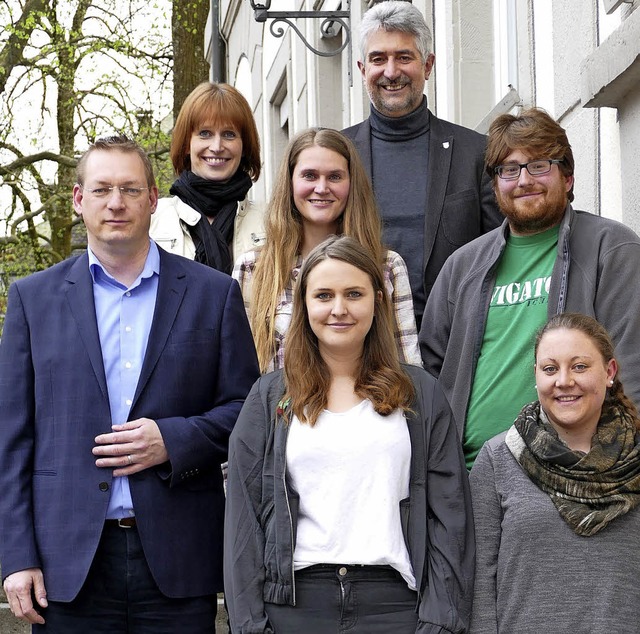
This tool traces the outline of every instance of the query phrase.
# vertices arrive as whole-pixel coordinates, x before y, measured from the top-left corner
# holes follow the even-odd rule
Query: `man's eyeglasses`
[[[533,176],[543,175],[550,172],[552,165],[562,163],[564,159],[546,159],[544,160],[536,160],[521,164],[508,164],[500,165],[494,168],[494,173],[498,175],[501,179],[508,180],[514,180],[520,177],[522,168],[526,168],[529,174]]]
[[[92,189],[87,189],[85,190],[97,198],[106,198],[111,196],[112,192],[116,189],[120,192],[122,196],[131,199],[136,199],[140,197],[143,192],[149,189],[148,187],[111,186],[107,187],[105,186]]]

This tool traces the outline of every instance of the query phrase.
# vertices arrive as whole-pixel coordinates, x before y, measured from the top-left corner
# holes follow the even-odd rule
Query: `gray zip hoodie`
[[[621,377],[626,393],[640,407],[640,239],[631,229],[616,221],[573,209],[569,204],[560,225],[556,263],[553,269],[549,296],[548,317],[563,312],[578,312],[594,317],[608,330],[616,347],[616,357],[621,367]],[[506,245],[508,225],[506,219],[502,226],[474,240],[456,251],[447,261],[436,281],[427,303],[419,336],[422,357],[425,369],[439,380],[453,411],[460,437],[464,436],[467,408],[484,334],[485,324],[495,280],[496,268]]]

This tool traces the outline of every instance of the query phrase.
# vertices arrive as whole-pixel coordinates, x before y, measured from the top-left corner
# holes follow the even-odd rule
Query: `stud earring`
[[[612,386],[614,382],[613,380],[610,380],[609,383],[610,386]]]

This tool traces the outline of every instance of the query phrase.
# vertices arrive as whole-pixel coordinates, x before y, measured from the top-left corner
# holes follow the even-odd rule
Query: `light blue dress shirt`
[[[154,242],[150,240],[150,247],[141,275],[127,288],[110,275],[89,248],[88,251],[89,265],[92,278],[96,317],[108,390],[112,424],[121,424],[127,422],[138,382],[152,323],[157,294],[160,264],[158,248]],[[127,477],[114,477],[106,519],[117,519],[134,516],[134,509]]]

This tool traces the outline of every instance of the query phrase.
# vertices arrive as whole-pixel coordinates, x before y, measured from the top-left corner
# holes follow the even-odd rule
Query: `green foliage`
[[[6,308],[6,295],[11,282],[39,270],[44,270],[54,263],[49,250],[38,245],[35,249],[31,240],[25,233],[17,237],[16,242],[0,244],[0,332],[1,334]]]
[[[139,141],[151,155],[156,168],[161,195],[166,195],[173,177],[168,155],[170,139],[165,121],[172,111],[173,75],[171,16],[172,0],[66,0],[4,0],[0,6],[0,118],[4,122],[0,129],[0,321],[4,311],[4,303],[9,281],[47,267],[86,246],[86,238],[71,203],[76,158],[98,137],[122,132]]]
[[[168,151],[171,141],[171,135],[154,126],[152,122],[145,118],[141,118],[136,139],[149,155],[153,166],[160,197],[164,197],[169,195],[169,189],[175,178],[172,165],[169,156]]]

